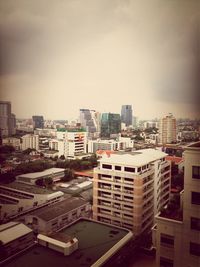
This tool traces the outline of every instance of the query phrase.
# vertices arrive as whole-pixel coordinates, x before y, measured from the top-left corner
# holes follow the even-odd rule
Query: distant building
[[[123,124],[124,122],[126,126],[128,126],[132,125],[132,116],[133,118],[132,109],[132,105],[122,105],[121,112],[121,121]]]
[[[44,120],[43,116],[34,115],[36,116],[32,116],[34,130],[36,128],[44,128]]]
[[[153,226],[155,214],[167,204],[169,200],[171,173],[170,166],[170,162],[167,162],[165,158],[167,154],[155,149],[145,149],[134,152],[118,152],[106,154],[99,160],[99,166],[94,169],[93,188],[93,218],[96,220],[127,228],[133,231],[134,234],[138,235],[145,231],[149,230]]]
[[[34,245],[34,239],[33,231],[25,225],[21,223],[17,222],[11,222],[4,224],[0,225],[0,239],[2,243],[1,248],[0,259],[0,263],[7,258],[12,256]]]
[[[91,204],[88,202],[82,199],[76,198],[69,198],[71,199],[66,199],[50,206],[39,209],[26,216],[25,221],[26,224],[31,225],[32,229],[37,232],[46,234],[51,233],[57,231],[61,228],[68,225],[74,221],[81,217],[88,217],[88,219],[91,215]]]
[[[106,138],[110,138],[113,134],[117,134],[121,133],[121,119],[120,114],[108,113],[103,113],[101,119],[101,137]]]
[[[8,138],[3,138],[3,139],[2,141],[3,145],[7,145],[12,146],[17,150],[19,150],[21,146],[20,139],[21,138],[11,137],[6,137]]]
[[[52,140],[50,140],[49,145],[51,149],[58,150],[58,156],[64,155],[66,159],[67,158],[75,158],[85,154],[86,153],[87,139],[87,134],[85,130],[79,128],[79,129],[67,131],[66,129],[60,128],[62,129],[57,129],[57,138]]]
[[[159,143],[165,145],[165,144],[174,143],[177,141],[177,133],[176,118],[171,114],[168,115],[160,120],[159,129]]]
[[[80,109],[80,122],[82,127],[86,129],[86,130],[89,134],[93,134],[98,133],[99,135],[100,129],[100,113],[94,110],[86,109]]]
[[[156,223],[153,229],[153,241],[156,248],[156,266],[191,267],[195,267],[200,266],[200,142],[185,147],[184,158],[184,191],[181,192],[180,197],[180,203],[175,203],[177,207],[174,205],[156,215]]]
[[[15,115],[11,113],[11,102],[5,101],[0,101],[0,135],[4,137],[10,136],[14,134],[15,134],[16,126],[16,122]]]
[[[40,136],[31,134],[27,134],[21,137],[21,150],[25,150],[29,148],[39,150],[39,137]]]

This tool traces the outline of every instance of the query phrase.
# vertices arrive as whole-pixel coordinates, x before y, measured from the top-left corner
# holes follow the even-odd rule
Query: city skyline
[[[199,49],[200,1],[194,1],[172,1],[155,1],[150,2],[144,1],[87,1],[70,1],[55,3],[31,1],[0,1],[0,46],[3,52],[1,56],[0,76],[1,100],[11,101],[13,114],[15,112],[17,118],[30,118],[34,115],[43,115],[45,119],[77,119],[80,108],[94,109],[102,113],[105,112],[120,113],[121,105],[132,104],[134,115],[142,119],[159,118],[171,112],[176,117],[200,118],[200,113],[198,105],[199,95]]]

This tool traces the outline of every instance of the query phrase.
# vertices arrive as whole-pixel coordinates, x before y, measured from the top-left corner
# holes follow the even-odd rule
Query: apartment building
[[[172,143],[177,141],[177,135],[176,137],[177,132],[176,119],[170,112],[170,114],[160,120],[159,127],[159,143],[161,144],[165,144]]]
[[[156,223],[153,229],[153,236],[154,244],[156,247],[157,252],[156,259],[157,266],[164,267],[200,267],[200,141],[185,148],[184,157],[184,191],[181,195],[181,204],[176,208],[171,208],[158,214],[156,217]]]
[[[37,135],[27,134],[21,137],[21,150],[25,150],[29,148],[39,150],[39,136]]]
[[[168,155],[158,150],[152,149],[145,149],[130,153],[124,152],[117,152],[103,156],[99,161],[98,167],[94,169],[93,194],[93,218],[96,220],[124,227],[133,231],[133,233],[137,235],[151,228],[154,221],[154,215],[163,207],[168,203],[169,198],[171,173],[170,162],[167,162],[165,158]]]

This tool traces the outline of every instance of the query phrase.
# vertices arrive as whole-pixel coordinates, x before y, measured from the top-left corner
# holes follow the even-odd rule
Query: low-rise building
[[[2,261],[27,248],[34,245],[34,236],[33,232],[30,228],[23,224],[18,222],[11,222],[4,224],[0,225],[0,238],[1,244],[0,263],[1,265],[1,261]]]
[[[74,221],[81,217],[88,217],[88,219],[91,215],[91,204],[88,202],[82,199],[76,198],[69,198],[71,199],[66,199],[48,207],[42,208],[33,212],[25,217],[25,220],[26,224],[30,225],[33,230],[39,233],[43,233],[48,234],[52,232],[54,232],[63,227],[68,225]]]
[[[13,183],[2,185],[0,185],[0,222],[6,222],[11,219],[31,211],[40,207],[48,205],[58,201],[62,200],[64,196],[64,193],[60,191],[55,192],[51,190],[38,187],[32,185],[28,185],[23,183],[13,182]]]
[[[64,178],[64,168],[50,168],[41,172],[37,172],[31,173],[23,174],[16,176],[16,179],[17,181],[22,183],[35,185],[35,182],[39,179],[45,179],[51,177],[53,180],[53,182],[59,181],[63,176]]]

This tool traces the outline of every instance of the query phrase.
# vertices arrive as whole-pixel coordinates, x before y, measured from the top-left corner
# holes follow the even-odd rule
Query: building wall
[[[166,144],[176,142],[177,139],[176,134],[177,129],[176,128],[176,120],[171,114],[165,117],[160,120],[159,131],[159,143],[164,144]]]
[[[21,141],[22,141],[21,146],[21,150],[25,150],[29,148],[39,150],[39,137],[38,135],[34,135],[29,134],[22,136]]]

